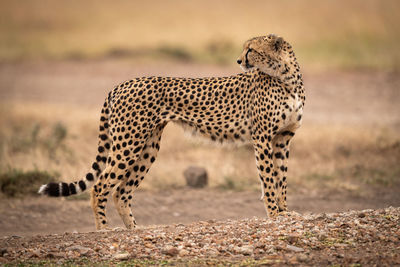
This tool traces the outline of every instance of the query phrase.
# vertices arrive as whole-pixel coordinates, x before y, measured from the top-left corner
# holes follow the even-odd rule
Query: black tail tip
[[[58,197],[62,195],[64,195],[63,188],[64,188],[63,183],[49,183],[45,185],[43,185],[41,186],[38,192],[39,194],[46,195],[53,197]],[[68,194],[69,196],[69,192],[68,190]]]

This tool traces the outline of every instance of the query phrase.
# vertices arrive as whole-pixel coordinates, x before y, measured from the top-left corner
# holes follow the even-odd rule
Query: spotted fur
[[[159,150],[162,132],[167,123],[173,122],[190,127],[200,134],[218,142],[252,140],[266,211],[269,216],[275,216],[281,211],[287,210],[286,198],[287,180],[287,163],[289,156],[289,144],[296,131],[300,126],[305,99],[304,89],[299,67],[290,44],[278,36],[270,35],[250,39],[244,45],[244,49],[237,62],[247,72],[229,77],[194,78],[147,77],[134,79],[121,83],[108,94],[101,112],[98,153],[91,169],[82,180],[71,183],[50,183],[41,187],[39,192],[51,196],[66,196],[80,193],[91,187],[91,200],[97,230],[108,227],[105,212],[108,194],[113,191],[112,198],[125,225],[129,230],[136,225],[131,209],[131,202],[134,190],[138,187],[156,158]]]

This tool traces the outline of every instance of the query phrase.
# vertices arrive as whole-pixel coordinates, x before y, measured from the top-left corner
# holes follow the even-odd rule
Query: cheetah
[[[305,96],[302,75],[291,45],[281,37],[271,34],[250,39],[245,42],[242,53],[236,61],[245,72],[227,77],[192,78],[150,77],[136,78],[119,84],[107,96],[101,111],[98,146],[98,153],[95,160],[86,176],[78,181],[70,183],[49,183],[40,187],[39,193],[53,197],[66,196],[80,193],[90,188],[91,204],[94,213],[96,230],[108,229],[107,219],[105,213],[108,195],[112,191],[112,199],[123,222],[128,229],[134,228],[136,224],[131,207],[132,195],[156,159],[163,130],[167,123],[174,122],[191,128],[201,135],[221,143],[233,141],[250,141],[254,148],[256,163],[261,184],[263,202],[268,216],[273,217],[287,210],[286,196],[287,190],[287,164],[289,156],[289,145],[297,129],[301,126]]]

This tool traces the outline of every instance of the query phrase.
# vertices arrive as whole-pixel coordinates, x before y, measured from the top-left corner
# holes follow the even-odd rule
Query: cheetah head
[[[271,76],[277,77],[287,72],[291,62],[295,60],[293,51],[291,45],[282,38],[273,34],[269,34],[271,35],[256,37],[245,42],[243,49],[243,51],[237,61],[241,68],[246,71],[257,69]]]

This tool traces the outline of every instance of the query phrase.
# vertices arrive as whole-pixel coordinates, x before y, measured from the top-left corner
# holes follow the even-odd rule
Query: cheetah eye
[[[248,52],[253,52],[254,50],[252,48],[248,48]]]

